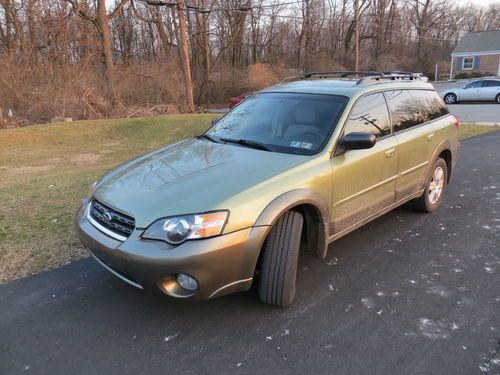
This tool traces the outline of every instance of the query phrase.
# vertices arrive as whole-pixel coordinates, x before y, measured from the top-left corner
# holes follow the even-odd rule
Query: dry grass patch
[[[175,115],[143,119],[88,121],[42,125],[20,128],[0,130],[0,284],[59,266],[83,257],[86,253],[75,237],[73,227],[73,218],[77,208],[92,182],[107,170],[120,163],[151,150],[200,133],[208,126],[213,115]]]
[[[484,125],[476,124],[462,124],[461,128],[460,129],[460,139],[465,139],[474,136],[480,135],[482,134],[500,130],[499,126]]]

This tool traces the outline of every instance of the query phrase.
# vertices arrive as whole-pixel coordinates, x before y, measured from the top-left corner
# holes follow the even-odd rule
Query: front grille
[[[89,215],[99,224],[105,228],[121,236],[128,237],[133,231],[135,227],[135,222],[134,218],[118,211],[94,199],[91,203]]]

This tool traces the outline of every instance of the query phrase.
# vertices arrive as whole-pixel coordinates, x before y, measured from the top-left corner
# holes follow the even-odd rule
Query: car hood
[[[189,139],[145,155],[124,164],[107,173],[99,182],[94,193],[95,198],[135,217],[137,228],[143,228],[160,218],[168,216],[209,211],[217,209],[231,209],[224,206],[225,201],[271,177],[297,165],[306,160],[307,156],[269,152],[232,145],[215,143],[204,140]]]

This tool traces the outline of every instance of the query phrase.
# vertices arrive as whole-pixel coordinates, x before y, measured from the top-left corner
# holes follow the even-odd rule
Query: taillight
[[[453,118],[454,123],[456,128],[459,129],[460,129],[461,125],[460,121],[459,120],[459,119],[454,116],[452,116]]]

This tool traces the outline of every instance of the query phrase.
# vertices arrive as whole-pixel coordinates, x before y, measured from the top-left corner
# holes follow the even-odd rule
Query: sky
[[[459,4],[463,5],[469,3],[471,3],[480,6],[487,6],[494,3],[498,2],[500,0],[458,0]]]

